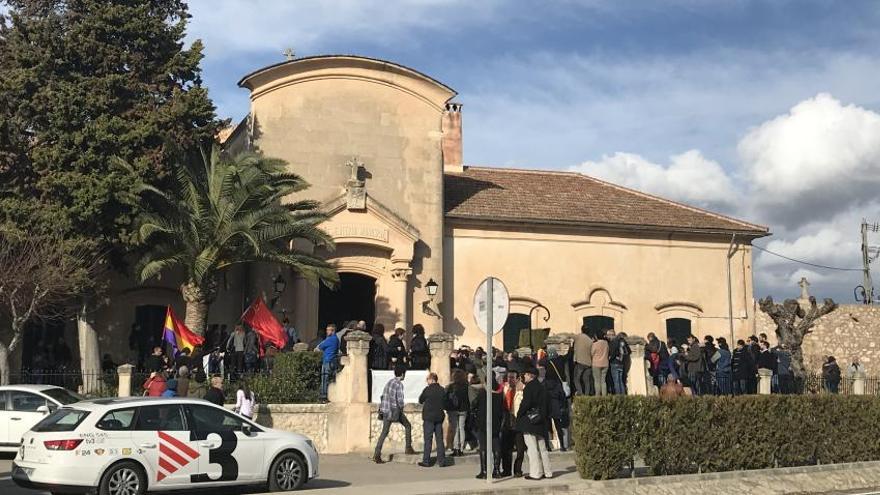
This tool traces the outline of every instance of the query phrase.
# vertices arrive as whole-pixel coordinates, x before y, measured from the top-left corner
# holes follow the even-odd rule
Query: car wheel
[[[306,480],[308,476],[308,471],[306,463],[300,454],[288,452],[279,456],[272,464],[269,475],[269,490],[274,492],[279,491],[292,491],[300,488]]]
[[[99,486],[98,495],[144,495],[146,492],[146,477],[141,467],[135,463],[131,462],[122,462],[112,466],[104,473]]]

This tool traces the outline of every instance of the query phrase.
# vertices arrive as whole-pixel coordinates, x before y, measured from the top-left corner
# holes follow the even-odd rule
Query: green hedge
[[[271,374],[257,374],[249,377],[251,388],[260,404],[271,404],[308,403],[317,402],[319,397],[320,381],[321,354],[313,352],[287,352],[276,355]],[[233,391],[231,400],[236,400]]]
[[[653,397],[616,396],[589,398],[580,397],[575,400],[572,426],[577,467],[582,477],[589,479],[608,479],[628,474],[633,459],[642,459],[654,474],[680,474],[880,460],[880,429],[875,425],[880,417],[880,398],[865,396],[770,395],[762,396],[681,398],[665,402]]]

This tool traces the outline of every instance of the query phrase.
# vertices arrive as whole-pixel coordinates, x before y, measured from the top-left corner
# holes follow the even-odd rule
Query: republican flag
[[[192,332],[178,319],[169,304],[167,309],[163,333],[163,340],[171,346],[173,350],[173,356],[183,349],[189,349],[191,354],[195,347],[202,345],[204,342],[204,338]]]
[[[281,325],[266,305],[261,296],[259,296],[244,313],[241,320],[253,329],[258,335],[260,343],[259,351],[261,356],[263,355],[266,343],[270,343],[279,350],[284,349],[287,341],[287,337],[286,333]]]

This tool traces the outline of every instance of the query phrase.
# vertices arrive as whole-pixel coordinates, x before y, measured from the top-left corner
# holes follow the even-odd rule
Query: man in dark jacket
[[[411,343],[410,358],[411,368],[415,370],[426,370],[430,368],[431,357],[429,347],[425,335],[425,328],[420,324],[413,325],[413,335]]]
[[[427,375],[427,385],[419,397],[419,403],[423,405],[422,413],[424,441],[423,460],[418,465],[422,467],[430,467],[434,465],[431,461],[432,442],[436,437],[437,453],[437,464],[441,467],[446,467],[445,450],[443,435],[443,425],[445,418],[444,408],[446,400],[446,390],[437,383],[438,379],[437,375],[432,372]]]
[[[704,364],[703,352],[698,339],[692,335],[689,338],[689,346],[685,357],[686,365],[686,369],[689,385],[695,395],[700,395],[703,389],[702,384],[703,374],[705,369]]]
[[[790,394],[794,392],[794,383],[791,368],[791,354],[783,343],[772,349],[777,360],[777,370],[779,392],[783,394]]]
[[[222,389],[223,383],[223,378],[219,376],[215,376],[211,378],[211,386],[205,394],[204,399],[209,402],[213,403],[222,407],[225,401],[224,394]]]
[[[368,355],[368,361],[370,369],[379,370],[388,370],[388,343],[384,335],[385,330],[384,325],[380,323],[376,323],[373,329],[372,336],[369,346]]]
[[[748,349],[745,344],[744,340],[741,339],[737,341],[737,345],[733,352],[732,359],[733,386],[734,394],[739,395],[750,393],[749,388],[749,379],[755,375],[754,362]]]
[[[549,456],[545,444],[545,437],[548,431],[547,423],[548,413],[548,402],[545,388],[537,381],[537,371],[532,366],[523,371],[525,384],[522,401],[517,412],[516,429],[523,433],[529,459],[530,473],[525,479],[530,480],[539,480],[545,477],[549,478],[553,476]]]
[[[492,402],[491,409],[492,420],[491,445],[487,445],[487,435],[488,429],[487,420],[487,403],[485,389],[481,389],[473,405],[476,418],[480,460],[481,469],[476,479],[485,479],[487,475],[487,449],[491,448],[493,452],[493,478],[500,478],[501,455],[500,450],[500,437],[503,418],[503,405],[502,390],[493,375],[491,382],[492,390]]]

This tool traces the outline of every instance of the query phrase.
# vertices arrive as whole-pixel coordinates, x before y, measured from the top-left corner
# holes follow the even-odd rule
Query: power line
[[[844,271],[855,271],[862,272],[864,268],[849,268],[835,267],[812,263],[801,260],[796,259],[771,251],[754,244],[752,244],[753,247],[769,254],[794,262],[814,267],[831,270]]]

